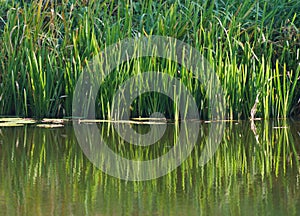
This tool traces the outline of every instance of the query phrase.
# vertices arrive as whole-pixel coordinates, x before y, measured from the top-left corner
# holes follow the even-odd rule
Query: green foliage
[[[300,23],[299,14],[300,2],[295,0],[257,1],[250,0],[242,1],[194,1],[190,0],[182,1],[112,1],[37,0],[33,1],[0,1],[0,115],[44,117],[70,116],[72,112],[72,98],[76,82],[87,62],[109,45],[128,37],[155,35],[169,36],[182,40],[199,50],[218,74],[226,95],[228,118],[234,119],[247,118],[258,94],[259,98],[257,117],[284,117],[300,113],[299,102],[300,92],[299,88],[300,56]],[[166,73],[181,79],[196,99],[200,110],[201,118],[208,118],[208,114],[204,109],[207,105],[207,95],[202,85],[193,81],[187,71],[175,64],[166,67],[166,62],[155,59],[148,59],[144,62],[137,60],[119,67],[100,89],[98,101],[98,118],[109,118],[113,95],[120,84],[134,74],[145,71],[162,69]],[[175,118],[174,104],[162,96],[147,94],[143,100],[142,96],[132,104],[132,116],[148,116],[153,112],[162,111],[168,118]]]

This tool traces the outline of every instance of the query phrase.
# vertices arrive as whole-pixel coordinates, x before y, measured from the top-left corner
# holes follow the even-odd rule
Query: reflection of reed
[[[153,211],[154,205],[156,213],[160,215],[190,212],[195,209],[215,216],[230,210],[232,214],[240,214],[250,206],[254,215],[261,206],[262,198],[265,202],[265,208],[270,210],[274,209],[274,200],[279,203],[289,203],[291,210],[285,210],[289,213],[296,208],[300,195],[300,191],[296,189],[299,166],[298,154],[300,147],[294,143],[300,143],[300,122],[279,121],[273,122],[261,121],[247,122],[227,123],[223,140],[212,159],[204,167],[198,166],[200,157],[206,144],[210,130],[209,124],[201,124],[201,132],[196,146],[191,156],[176,170],[161,178],[144,182],[127,182],[108,176],[94,167],[83,154],[75,139],[72,128],[68,127],[60,129],[48,129],[27,127],[21,128],[2,128],[0,135],[0,200],[2,213],[26,215],[35,212],[42,215],[44,211],[50,210],[56,214],[62,214],[69,215],[75,212],[84,213],[95,215],[100,212],[107,215],[114,214],[131,213],[137,211],[133,206],[137,203],[143,207],[138,210],[142,215]],[[152,158],[165,154],[172,147],[180,129],[174,125],[168,125],[165,135],[160,142],[150,148],[133,147],[123,142],[116,134],[111,124],[101,124],[100,131],[109,143],[109,147],[117,153],[129,158]],[[146,132],[149,128],[140,125],[133,129],[141,133]],[[254,130],[259,141],[253,136]]]
[[[259,144],[259,135],[257,133],[257,129],[255,123],[253,119],[250,120],[251,124],[251,129],[254,134],[255,138],[257,143]]]
[[[250,117],[251,115],[250,119],[251,125],[251,129],[254,134],[255,138],[257,143],[259,143],[259,134],[258,136],[256,126],[254,120],[256,119],[255,116],[257,111],[257,107],[259,102],[259,92],[256,97],[255,102],[250,112]]]

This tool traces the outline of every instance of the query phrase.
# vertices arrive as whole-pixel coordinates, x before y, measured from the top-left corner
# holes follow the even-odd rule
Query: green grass
[[[300,78],[300,20],[299,15],[300,1],[294,0],[256,1],[252,0],[240,1],[235,0],[223,1],[129,1],[58,1],[0,1],[0,115],[10,115],[26,117],[59,117],[72,115],[72,102],[75,85],[87,62],[104,50],[104,48],[125,38],[153,35],[170,36],[183,41],[194,47],[206,58],[218,75],[226,96],[228,119],[244,119],[250,117],[250,111],[258,94],[259,102],[256,117],[270,118],[285,117],[299,114]],[[172,62],[155,58],[133,60],[121,65],[108,77],[100,88],[97,100],[97,118],[111,118],[110,113],[113,96],[119,86],[130,77],[145,71],[162,71],[180,79],[195,98],[199,108],[201,118],[209,118],[208,105],[208,95],[202,84],[191,78],[189,71]],[[131,116],[149,116],[153,112],[161,111],[169,118],[176,118],[176,104],[159,94],[147,94],[138,98],[131,106]]]

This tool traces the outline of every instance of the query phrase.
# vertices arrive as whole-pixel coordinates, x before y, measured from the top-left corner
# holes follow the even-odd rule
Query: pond
[[[300,168],[299,164],[300,142],[300,121],[288,120],[260,121],[251,122],[247,121],[226,122],[220,144],[212,158],[204,166],[199,165],[199,159],[208,139],[210,128],[210,122],[204,122],[200,124],[199,135],[191,154],[174,170],[160,177],[145,181],[132,181],[117,178],[107,174],[93,164],[83,152],[71,123],[59,128],[50,128],[38,127],[34,124],[17,127],[0,127],[0,209],[1,215],[296,215],[300,210]],[[123,140],[111,123],[98,123],[97,127],[101,135],[113,152],[127,158],[134,160],[141,159],[148,160],[162,156],[175,146],[178,133],[185,127],[173,123],[165,124],[164,136],[152,146],[139,146],[131,145]],[[149,131],[150,125],[138,124],[131,124],[132,128],[140,134],[145,134]],[[83,127],[89,124],[82,123]],[[183,133],[189,133],[188,129]]]

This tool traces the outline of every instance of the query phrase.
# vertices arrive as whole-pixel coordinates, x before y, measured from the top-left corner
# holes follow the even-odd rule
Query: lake
[[[225,123],[219,144],[214,154],[206,164],[200,165],[201,155],[209,139],[210,131],[216,127],[209,122],[200,122],[199,134],[191,152],[183,162],[174,170],[156,178],[145,181],[132,181],[111,176],[95,166],[87,157],[79,143],[73,126],[70,122],[59,128],[45,128],[30,124],[18,127],[0,127],[0,215],[297,215],[300,211],[300,168],[299,164],[300,142],[300,121],[289,119],[268,121],[234,121]],[[131,160],[149,160],[161,157],[176,146],[179,133],[183,136],[190,133],[190,128],[182,125],[173,123],[163,124],[164,134],[155,144],[147,146],[139,146],[133,145],[123,139],[116,131],[116,123],[96,123],[99,133],[107,145],[114,153]],[[124,123],[140,134],[147,134],[150,130],[150,125]],[[155,175],[149,166],[145,171],[148,176]],[[77,127],[89,127],[89,123],[82,123]],[[129,173],[125,166],[120,172]],[[99,154],[100,159],[106,156]],[[184,139],[189,140],[188,136]]]

